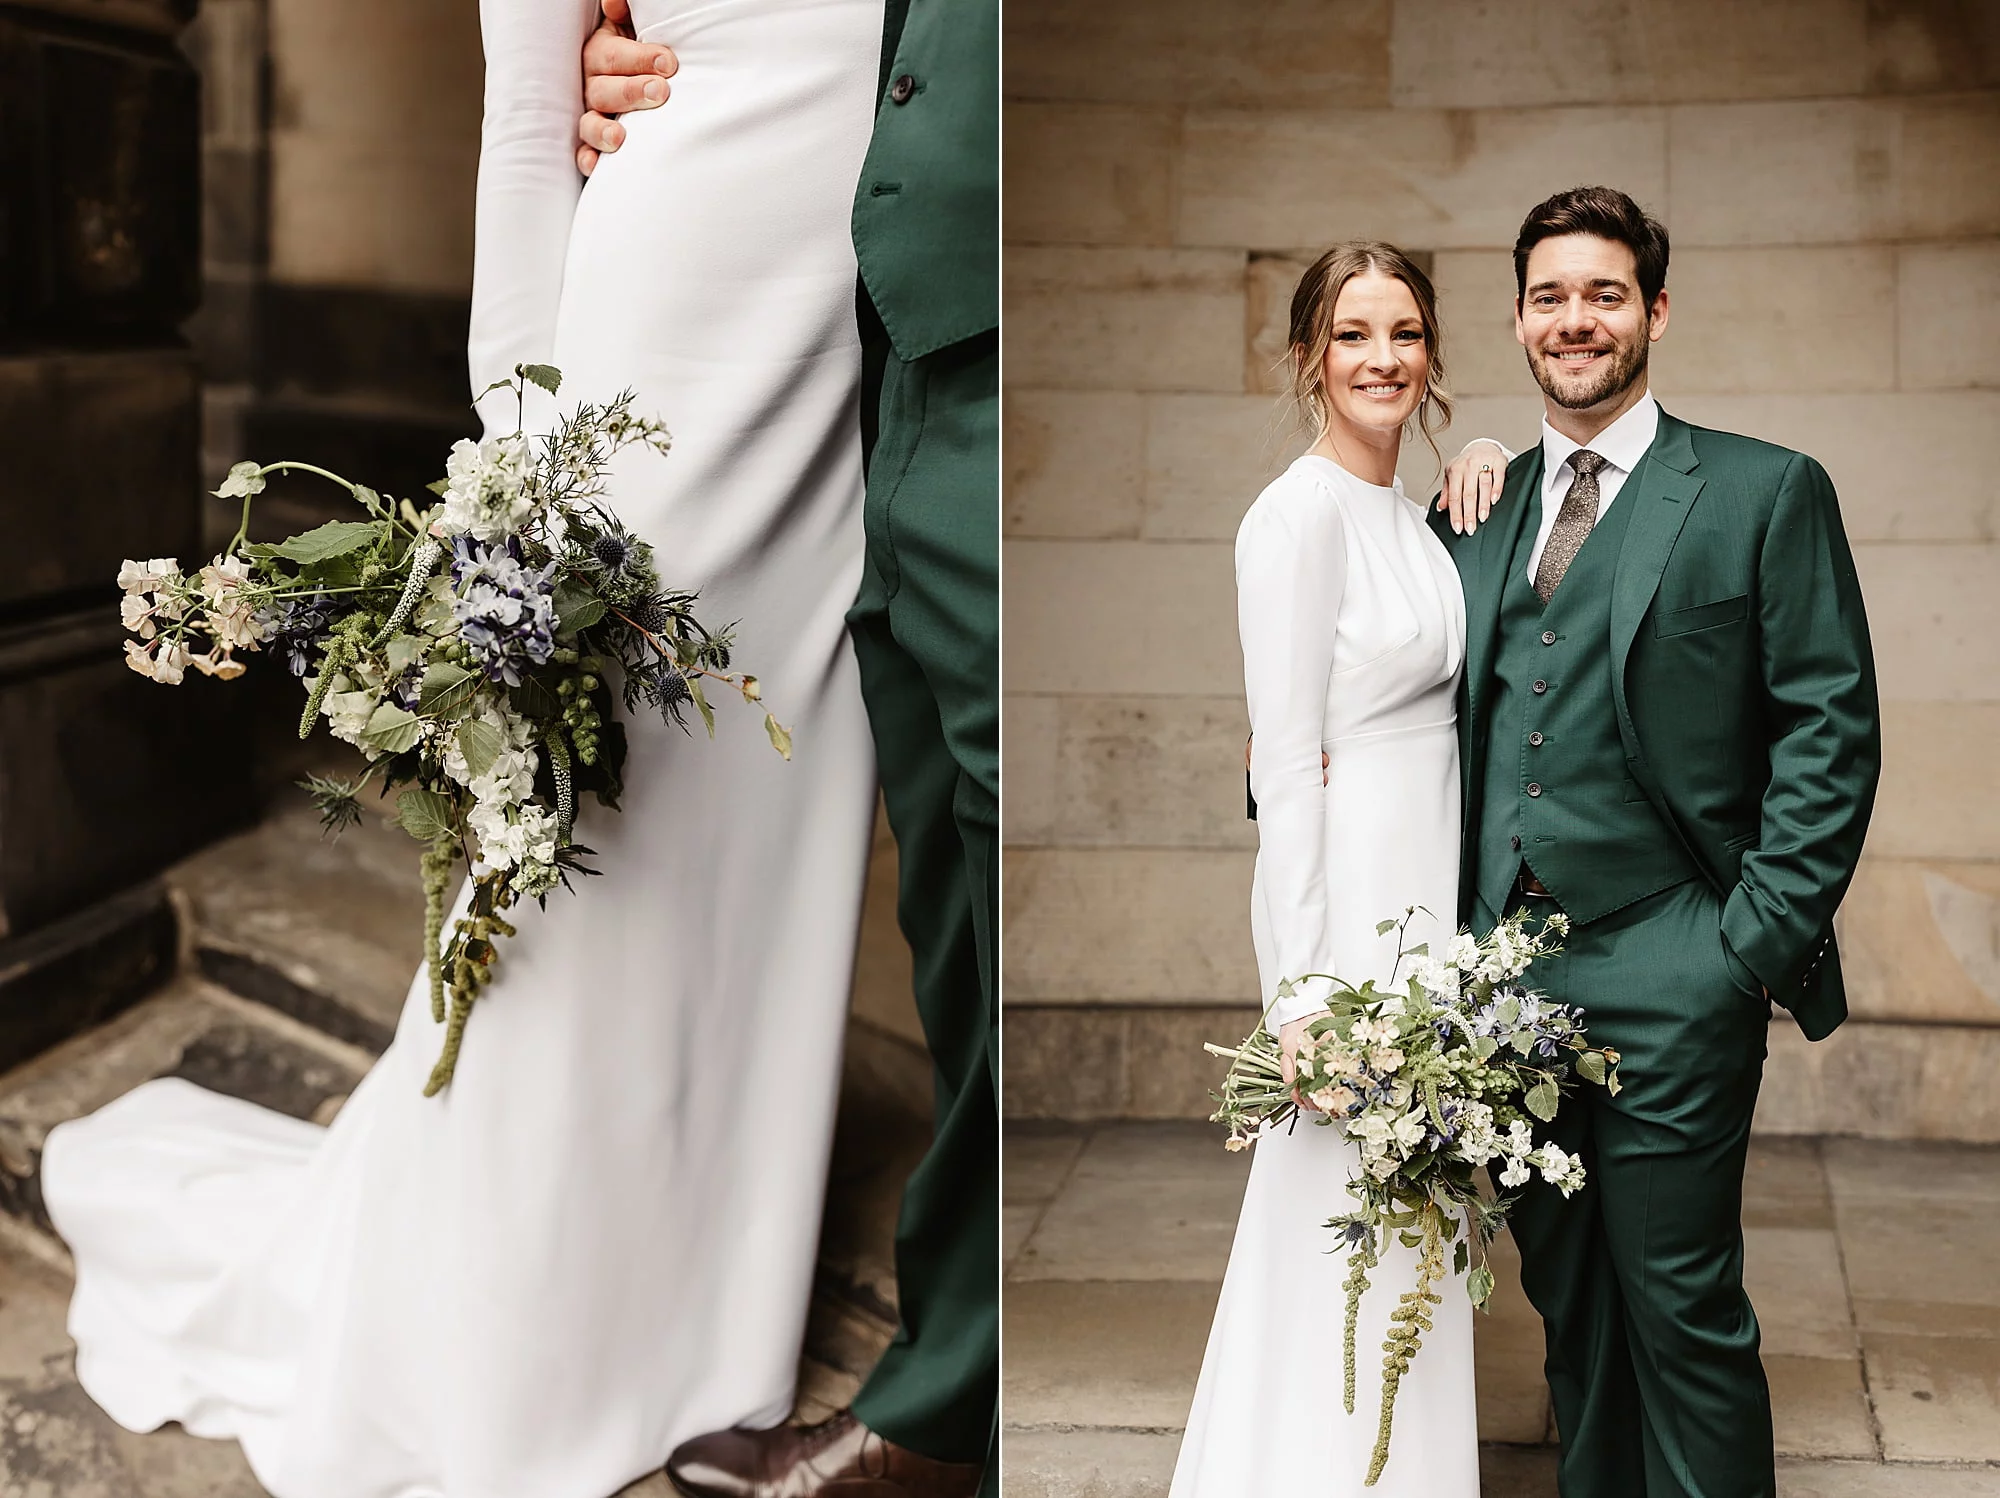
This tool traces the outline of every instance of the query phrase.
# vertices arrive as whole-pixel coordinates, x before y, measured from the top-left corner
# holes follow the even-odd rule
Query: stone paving
[[[2000,1493],[2000,1203],[2000,1147],[1761,1137],[1754,1143],[1746,1188],[1746,1273],[1763,1329],[1764,1360],[1773,1391],[1782,1498],[1962,1498]],[[1248,1158],[1223,1152],[1212,1125],[1121,1122],[1097,1125],[1013,1124],[1005,1152],[1003,1393],[1006,1498],[1161,1498],[1165,1493],[1233,1231]],[[1503,1239],[1494,1312],[1476,1323],[1483,1483],[1489,1498],[1554,1498],[1553,1438],[1538,1322],[1518,1288],[1516,1262]]]

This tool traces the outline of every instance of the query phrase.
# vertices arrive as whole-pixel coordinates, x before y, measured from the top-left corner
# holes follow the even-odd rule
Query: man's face
[[[1526,351],[1531,372],[1551,402],[1576,412],[1615,405],[1645,374],[1650,343],[1664,334],[1669,302],[1663,289],[1650,310],[1643,305],[1634,254],[1630,246],[1587,233],[1545,238],[1530,250],[1524,293],[1516,311],[1516,337]]]

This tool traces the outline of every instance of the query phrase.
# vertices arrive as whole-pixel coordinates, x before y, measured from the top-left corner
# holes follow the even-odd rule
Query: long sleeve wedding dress
[[[1370,486],[1325,457],[1307,454],[1264,490],[1244,519],[1236,544],[1240,633],[1254,746],[1252,776],[1260,839],[1252,897],[1253,937],[1264,999],[1308,972],[1387,983],[1396,962],[1397,935],[1378,936],[1376,925],[1419,905],[1406,941],[1439,944],[1451,935],[1457,888],[1460,793],[1454,698],[1465,646],[1463,595],[1452,561],[1400,487]],[[1267,1131],[1254,1147],[1251,1175],[1171,1489],[1171,1498],[1239,1498],[1246,1494],[1360,1495],[1378,1426],[1380,1350],[1396,1298],[1416,1279],[1416,1253],[1391,1243],[1360,1307],[1356,1412],[1342,1410],[1340,1341],[1347,1259],[1324,1221],[1345,1210],[1358,1152],[1338,1130],[1303,1121],[1290,1131]],[[1478,1484],[1470,1302],[1454,1277],[1397,1400],[1391,1458],[1375,1490],[1383,1498],[1477,1498]],[[1315,980],[1270,1011],[1271,1029],[1324,1008],[1328,985]]]
[[[580,53],[597,0],[484,0],[488,105],[480,176],[471,371],[475,390],[525,360],[560,366],[564,404],[630,389],[674,434],[672,454],[626,453],[612,473],[611,507],[654,547],[669,584],[700,589],[706,614],[741,622],[738,653],[796,736],[791,764],[771,752],[756,713],[720,713],[716,741],[633,720],[623,813],[580,807],[578,833],[607,877],[529,909],[469,1027],[449,1092],[421,1096],[441,1040],[420,974],[391,1047],[327,1130],[164,1079],[51,1133],[44,1161],[46,1201],[78,1264],[70,1321],[82,1384],[120,1424],[235,1438],[276,1498],[606,1498],[700,1431],[778,1421],[789,1411],[812,1274],[873,804],[872,749],[843,617],[858,588],[862,555],[852,198],[873,121],[882,17],[881,0],[634,0],[641,37],[673,45],[681,64],[667,106],[626,118],[627,144],[584,185],[573,164]],[[512,397],[488,425],[512,430]]]

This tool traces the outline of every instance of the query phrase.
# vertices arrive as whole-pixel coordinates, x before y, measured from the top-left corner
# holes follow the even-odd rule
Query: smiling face
[[[1419,306],[1411,288],[1400,279],[1373,271],[1354,276],[1341,288],[1333,310],[1332,327],[1322,369],[1330,426],[1368,429],[1378,434],[1397,431],[1416,411],[1426,389],[1431,362]]]
[[[1650,343],[1663,335],[1668,319],[1668,297],[1663,289],[1649,310],[1643,303],[1634,251],[1624,243],[1590,234],[1561,234],[1536,243],[1528,255],[1524,292],[1516,313],[1516,333],[1537,382],[1553,404],[1571,412],[1614,413],[1636,400],[1643,389]]]

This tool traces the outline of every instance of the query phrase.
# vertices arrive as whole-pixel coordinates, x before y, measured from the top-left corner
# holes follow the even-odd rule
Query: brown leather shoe
[[[982,1467],[934,1460],[895,1445],[867,1428],[846,1411],[810,1427],[782,1426],[766,1430],[733,1429],[696,1437],[674,1450],[664,1470],[676,1490],[688,1498],[976,1498]]]

